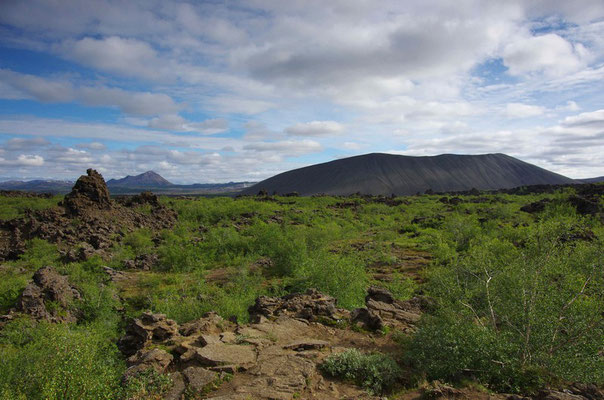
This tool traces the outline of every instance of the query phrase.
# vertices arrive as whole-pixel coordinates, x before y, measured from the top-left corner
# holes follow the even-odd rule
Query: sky
[[[465,154],[504,153],[572,178],[604,176],[604,2],[600,0],[455,0],[267,0],[227,1],[1,0],[0,5],[0,179],[74,179],[92,166],[109,179],[153,170],[175,183],[257,181],[293,168],[373,152],[420,156],[448,153]]]

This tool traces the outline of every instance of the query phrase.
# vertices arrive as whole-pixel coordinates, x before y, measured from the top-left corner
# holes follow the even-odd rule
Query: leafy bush
[[[330,253],[326,251],[319,251],[313,253],[303,261],[301,265],[293,272],[294,282],[294,289],[302,291],[308,288],[314,288],[318,290],[331,295],[338,300],[338,305],[345,308],[352,308],[362,306],[364,302],[365,290],[368,282],[364,266],[358,259],[350,256],[343,256]]]
[[[74,399],[115,399],[118,388],[119,378],[125,367],[119,356],[116,347],[104,337],[89,329],[86,330],[59,324],[35,323],[25,318],[8,324],[0,334],[0,358],[3,364],[0,370],[0,395],[6,399]]]
[[[60,256],[56,245],[50,243],[44,240],[36,238],[28,241],[26,250],[19,258],[20,264],[24,265],[29,271],[35,271],[40,268],[49,265],[57,264]]]
[[[150,230],[146,229],[140,229],[133,232],[126,234],[123,240],[123,244],[129,247],[133,252],[135,256],[147,253],[154,245],[152,238],[152,234]]]
[[[355,349],[350,349],[338,354],[330,355],[320,366],[321,370],[331,376],[355,382],[358,385],[366,389],[373,394],[379,395],[391,390],[401,377],[402,371],[396,362],[389,356],[377,353],[369,354],[364,354]]]
[[[498,232],[481,231],[482,241],[469,240],[467,249],[449,258],[448,262],[432,269],[428,289],[440,306],[440,312],[422,325],[408,348],[409,361],[432,379],[456,380],[469,375],[499,390],[514,391],[531,390],[539,380],[547,378],[542,371],[567,380],[587,382],[604,382],[604,370],[601,358],[598,354],[604,332],[601,316],[604,311],[604,254],[601,241],[571,240],[569,234],[578,225],[591,224],[562,208],[542,220],[513,241]],[[461,251],[457,239],[450,238],[440,247],[454,246]]]
[[[161,400],[173,385],[173,382],[170,376],[159,373],[152,369],[148,369],[140,372],[133,376],[129,377],[124,387],[120,391],[120,398],[127,400]]]

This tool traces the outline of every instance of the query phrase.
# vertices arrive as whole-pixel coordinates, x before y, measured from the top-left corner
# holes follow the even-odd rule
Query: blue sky
[[[77,0],[0,1],[0,178],[35,178],[74,179],[92,166],[110,178],[152,170],[177,183],[259,180],[296,167],[364,153],[383,152],[412,155],[505,153],[573,178],[604,176],[604,5],[601,1],[515,0],[499,2],[465,0],[387,1],[376,2],[364,0],[301,1],[260,0],[220,2]]]

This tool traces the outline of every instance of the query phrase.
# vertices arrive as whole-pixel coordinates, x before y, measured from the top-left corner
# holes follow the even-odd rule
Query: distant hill
[[[261,188],[270,193],[277,192],[281,194],[297,192],[301,195],[311,195],[321,193],[332,195],[347,195],[357,193],[379,195],[410,195],[430,189],[435,192],[460,191],[476,188],[481,190],[509,188],[526,185],[543,184],[570,184],[579,182],[536,166],[503,154],[467,155],[446,154],[435,156],[416,157],[376,153],[372,153],[314,165],[282,173],[270,178],[242,191],[241,194],[256,194]]]
[[[604,176],[600,176],[600,177],[591,178],[579,179],[577,180],[583,183],[597,183],[604,182]]]
[[[232,194],[237,192],[256,183],[256,182],[201,183],[186,185],[180,185],[171,183],[160,175],[152,171],[149,171],[142,174],[134,176],[129,176],[119,179],[111,179],[107,181],[107,185],[112,195],[122,195],[137,194],[143,191],[151,191],[157,194],[168,195],[209,195]],[[12,191],[12,190],[42,193],[65,194],[70,192],[74,184],[74,181],[40,180],[23,181],[17,180],[11,180],[4,182],[0,182],[0,190]]]
[[[40,193],[68,193],[74,184],[74,181],[45,180],[34,180],[28,181],[12,180],[10,181],[0,182],[0,190],[11,190],[28,191]]]
[[[173,184],[158,174],[153,171],[147,171],[147,172],[134,176],[129,175],[123,178],[119,179],[111,179],[107,181],[107,185],[109,188],[118,186],[123,187],[162,187],[173,186]]]

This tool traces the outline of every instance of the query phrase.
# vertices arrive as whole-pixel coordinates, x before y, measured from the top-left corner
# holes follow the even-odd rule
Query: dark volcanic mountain
[[[587,183],[597,183],[604,182],[604,176],[599,176],[601,177],[587,178],[583,179],[579,179],[580,182]]]
[[[469,190],[475,188],[483,190],[509,188],[526,185],[543,184],[560,184],[579,183],[571,179],[503,154],[469,155],[460,155],[446,154],[435,156],[418,157],[373,153],[310,166],[282,173],[259,183],[241,192],[241,194],[255,194],[262,189],[270,193],[277,192],[281,194],[296,192],[302,195],[310,195],[320,193],[332,195],[347,195],[357,193],[377,195],[410,195],[430,189],[436,192],[457,191]]]
[[[134,176],[129,175],[123,178],[119,179],[112,179],[107,182],[107,186],[112,187],[110,186],[118,187],[116,186],[125,187],[160,187],[173,186],[173,184],[158,174],[152,171],[147,171],[147,172]]]

